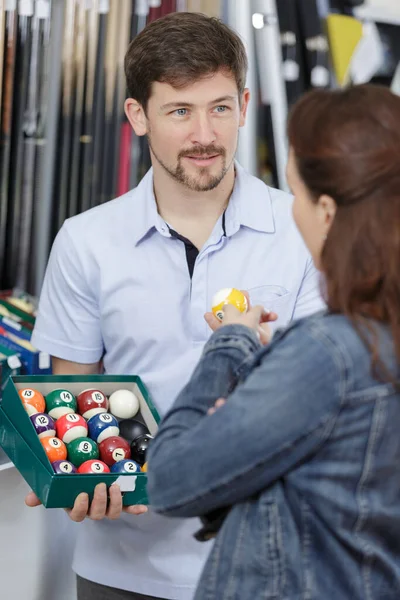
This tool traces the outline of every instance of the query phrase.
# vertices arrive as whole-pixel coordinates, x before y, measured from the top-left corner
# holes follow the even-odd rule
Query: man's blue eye
[[[216,108],[217,112],[223,113],[221,112],[227,112],[225,111],[229,108],[226,106],[217,106]]]
[[[187,113],[187,109],[185,108],[181,108],[176,110],[173,112],[179,116],[185,116]]]

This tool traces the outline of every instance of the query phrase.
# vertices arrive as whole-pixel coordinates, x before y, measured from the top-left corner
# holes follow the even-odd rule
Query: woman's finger
[[[226,403],[226,399],[222,398],[219,398],[215,403],[215,407],[216,409],[221,407],[222,406]]]
[[[250,297],[248,292],[245,290],[240,290],[246,298],[247,302],[247,309],[248,311],[251,307]]]
[[[264,311],[262,315],[261,316],[260,322],[263,323],[272,322],[277,320],[278,319],[278,315],[275,312],[264,309]]]
[[[226,399],[220,397],[210,409],[208,409],[207,414],[210,415],[214,414],[218,408],[222,407],[226,402]]]
[[[260,341],[262,345],[266,345],[269,344],[272,338],[272,331],[268,323],[263,323],[259,325],[258,329]]]
[[[211,312],[207,312],[204,316],[205,319],[212,331],[216,331],[220,326],[221,328],[221,321]]]

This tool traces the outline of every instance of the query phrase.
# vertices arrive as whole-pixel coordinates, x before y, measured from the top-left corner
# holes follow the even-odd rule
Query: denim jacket
[[[341,315],[321,314],[298,322],[276,335],[269,347],[261,348],[255,334],[243,325],[225,326],[211,336],[194,374],[163,421],[148,454],[148,491],[153,509],[168,516],[186,517],[202,516],[227,506],[232,506],[215,540],[196,592],[195,600],[400,600],[400,395],[392,384],[378,381],[371,370],[371,355],[350,321]],[[384,326],[375,324],[381,353],[387,367],[395,376],[399,375],[391,334]],[[211,416],[206,413],[218,397],[228,397],[228,402]]]

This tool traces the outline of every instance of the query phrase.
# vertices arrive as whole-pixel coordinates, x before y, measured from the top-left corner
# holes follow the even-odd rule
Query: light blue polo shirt
[[[318,278],[308,253],[292,219],[290,195],[268,187],[236,165],[235,186],[225,214],[225,234],[221,217],[197,258],[192,279],[189,275],[184,243],[170,235],[168,227],[158,213],[154,196],[152,169],[148,172],[137,188],[117,199],[97,207],[66,221],[54,242],[41,295],[39,310],[32,342],[38,348],[60,358],[81,363],[94,363],[104,355],[104,367],[108,374],[139,374],[147,387],[161,415],[167,411],[195,367],[210,332],[203,316],[210,309],[213,296],[220,288],[233,287],[248,290],[252,304],[260,303],[280,315],[276,327],[321,309],[323,305],[319,291]],[[150,512],[140,517],[125,515],[118,521],[85,521],[80,525],[73,567],[79,575],[102,584],[144,594],[179,600],[191,600],[196,583],[212,542],[198,543],[191,536],[200,526],[198,519],[187,520],[169,519]]]

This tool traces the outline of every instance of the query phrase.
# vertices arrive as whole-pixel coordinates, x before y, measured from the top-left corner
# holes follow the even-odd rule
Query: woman
[[[211,336],[197,369],[164,420],[149,453],[148,487],[152,508],[168,516],[187,517],[226,514],[200,581],[195,600],[305,599],[312,600],[394,600],[400,598],[400,121],[400,99],[383,87],[362,86],[343,91],[314,91],[302,98],[291,113],[288,127],[290,150],[287,177],[295,197],[292,214],[323,278],[328,311],[300,321],[276,335],[268,346],[261,348],[257,331],[265,317],[260,306],[241,316],[232,306],[226,309],[222,327]]]

